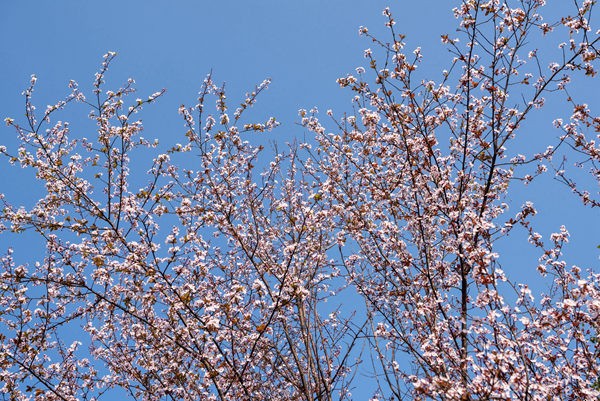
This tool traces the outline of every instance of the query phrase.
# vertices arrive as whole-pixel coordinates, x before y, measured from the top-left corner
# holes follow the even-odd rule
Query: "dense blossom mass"
[[[570,13],[553,20],[544,19],[544,0],[463,0],[453,10],[458,33],[440,36],[452,57],[437,82],[421,76],[422,49],[407,50],[389,9],[383,11],[389,37],[374,37],[365,26],[358,31],[373,44],[364,54],[367,64],[337,82],[353,92],[353,112],[336,119],[331,110],[323,120],[316,109],[299,111],[301,123],[313,138],[269,153],[250,134],[277,128],[277,120],[249,121],[249,110],[270,82],[262,82],[232,111],[224,90],[208,76],[201,87],[196,106],[179,108],[185,128],[181,143],[160,154],[158,143],[142,138],[141,111],[159,99],[163,91],[136,100],[131,78],[119,89],[106,90],[104,80],[116,53],[106,53],[89,95],[71,81],[71,95],[40,113],[34,106],[35,75],[25,93],[26,119],[5,119],[18,135],[18,148],[0,147],[5,164],[33,170],[44,196],[28,208],[13,204],[10,194],[0,195],[0,235],[13,238],[32,232],[44,243],[44,255],[25,264],[12,248],[0,250],[0,395],[3,400],[89,400],[122,398],[146,400],[350,400],[357,389],[376,400],[599,400],[600,392],[600,272],[569,264],[561,251],[570,239],[566,226],[546,238],[537,233],[531,218],[537,213],[533,202],[508,207],[508,193],[517,185],[551,174],[580,200],[582,209],[599,207],[600,200],[590,187],[600,183],[600,118],[569,89],[574,79],[595,82],[600,34],[590,23],[595,1],[575,0]],[[511,268],[500,264],[499,244],[518,229],[525,233],[540,262],[531,268],[548,287],[540,294],[511,278]],[[569,119],[555,118],[556,133],[532,155],[515,144],[526,118],[542,109],[548,96],[561,100],[572,111]],[[75,102],[86,104],[97,133],[85,138],[59,118],[62,109]],[[130,159],[149,155],[143,175]]]

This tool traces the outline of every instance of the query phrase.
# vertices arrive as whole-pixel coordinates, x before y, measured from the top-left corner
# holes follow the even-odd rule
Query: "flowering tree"
[[[10,251],[2,259],[2,350],[0,355],[2,390],[7,399],[95,399],[112,387],[120,387],[133,397],[143,399],[330,399],[343,388],[351,361],[347,359],[361,328],[338,318],[335,309],[324,315],[316,306],[327,300],[338,271],[326,255],[333,244],[331,210],[310,197],[314,190],[298,167],[296,150],[277,155],[264,172],[257,174],[254,166],[262,147],[251,146],[240,138],[243,131],[271,129],[277,122],[242,124],[242,115],[269,82],[262,83],[229,118],[223,90],[206,78],[195,108],[181,107],[188,142],[154,158],[149,166],[147,183],[133,189],[129,160],[137,148],[155,146],[139,136],[142,126],[136,116],[142,107],[160,97],[162,91],[126,106],[127,95],[133,92],[131,80],[117,91],[103,91],[104,75],[115,53],[108,53],[95,80],[94,101],[88,101],[72,82],[73,92],[66,100],[48,108],[38,123],[31,100],[36,77],[26,91],[27,119],[25,126],[6,120],[17,129],[21,144],[15,155],[2,148],[11,163],[36,170],[36,175],[48,192],[32,209],[15,208],[5,201],[2,218],[12,232],[32,230],[44,238],[47,255],[33,266],[15,265]],[[97,125],[97,139],[71,138],[68,123],[49,124],[51,115],[71,101],[85,102],[93,110],[90,117]],[[79,350],[82,341],[66,342],[65,335],[82,327],[89,336],[89,352]],[[198,155],[195,171],[170,162],[179,153]],[[204,102],[214,96],[217,102],[217,117],[204,116]]]
[[[543,22],[541,12],[544,1],[519,1],[516,7],[505,1],[464,1],[454,10],[460,39],[442,35],[454,57],[440,82],[415,78],[422,56],[419,48],[412,55],[404,53],[403,36],[395,33],[393,16],[386,10],[391,41],[385,42],[371,36],[367,28],[359,30],[384,51],[381,63],[370,49],[365,53],[376,81],[370,85],[363,69],[338,81],[355,92],[356,114],[335,122],[337,129],[330,135],[314,115],[304,115],[304,124],[317,134],[322,190],[343,211],[339,220],[348,240],[357,246],[343,253],[348,280],[356,286],[370,312],[372,332],[368,342],[379,365],[379,393],[382,399],[439,399],[460,400],[519,399],[594,399],[598,398],[599,350],[595,336],[599,329],[600,276],[562,261],[561,249],[569,237],[564,226],[545,243],[528,220],[537,211],[528,201],[516,215],[509,214],[504,200],[513,180],[529,181],[546,170],[561,143],[584,155],[594,177],[598,179],[598,147],[587,131],[600,131],[599,118],[593,118],[589,109],[566,94],[573,111],[568,123],[556,119],[555,125],[564,131],[556,147],[549,146],[528,159],[510,147],[526,117],[544,106],[544,94],[566,92],[573,73],[594,77],[599,32],[593,33],[589,23],[593,5],[592,1],[576,2],[575,13],[554,23]],[[537,271],[549,280],[548,292],[534,297],[527,284],[516,283],[501,269],[494,245],[520,224],[529,232],[529,242],[542,251]],[[531,46],[534,39],[549,41],[553,31],[567,34],[560,60],[542,68],[542,51]],[[555,172],[590,207],[599,204],[561,168]],[[535,174],[518,177],[527,164],[536,164]],[[402,360],[408,354],[410,367]]]
[[[15,151],[0,146],[0,152],[13,165],[33,169],[46,194],[31,209],[12,205],[8,196],[1,197],[0,234],[35,232],[45,243],[45,256],[22,265],[9,248],[0,260],[0,381],[3,400],[64,400],[110,398],[117,394],[145,400],[349,400],[355,375],[374,374],[373,400],[428,399],[452,400],[537,399],[598,399],[600,369],[600,274],[567,264],[561,253],[569,234],[563,226],[545,242],[529,220],[537,212],[530,202],[511,215],[505,202],[514,181],[530,181],[550,170],[590,208],[600,204],[572,171],[552,163],[560,149],[577,156],[581,166],[590,166],[593,184],[599,181],[600,152],[590,131],[600,132],[600,119],[567,92],[572,77],[596,75],[598,34],[590,26],[593,1],[575,2],[574,12],[552,23],[542,21],[543,0],[485,1],[463,1],[453,10],[459,24],[458,37],[441,36],[454,58],[438,82],[417,77],[422,51],[405,54],[403,36],[396,33],[391,12],[384,10],[391,40],[381,40],[360,29],[378,48],[364,52],[370,66],[338,81],[355,92],[356,112],[334,121],[331,129],[318,119],[316,111],[300,111],[303,125],[315,134],[315,140],[274,151],[269,164],[259,160],[264,147],[250,144],[244,134],[272,129],[279,124],[272,118],[259,123],[245,119],[248,111],[269,82],[263,82],[231,113],[224,90],[207,76],[195,107],[181,107],[186,141],[159,155],[156,144],[141,137],[140,112],[163,93],[132,101],[133,80],[116,90],[105,90],[104,78],[115,53],[107,53],[88,98],[71,82],[72,94],[37,116],[32,98],[36,77],[26,91],[26,121],[5,120],[16,129],[20,145]],[[565,94],[574,111],[568,121],[554,121],[562,133],[555,143],[528,157],[512,147],[526,117],[544,106],[544,96]],[[545,294],[536,294],[502,270],[496,244],[521,226],[540,255],[537,271],[549,283]],[[94,139],[71,134],[70,124],[54,119],[72,101],[86,104],[97,130]],[[554,36],[567,35],[558,61],[543,67]],[[146,174],[139,173],[130,158],[149,154]],[[545,40],[543,50],[530,45],[537,34]]]

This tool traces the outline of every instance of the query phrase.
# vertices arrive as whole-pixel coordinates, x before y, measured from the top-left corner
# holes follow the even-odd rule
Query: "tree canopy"
[[[117,88],[107,88],[105,80],[117,53],[105,53],[90,94],[71,81],[69,96],[39,112],[35,107],[36,76],[25,91],[25,118],[5,118],[18,135],[17,147],[0,146],[5,167],[31,169],[44,195],[31,208],[12,203],[10,192],[0,196],[0,236],[15,238],[31,233],[44,242],[45,255],[18,264],[12,248],[0,249],[0,395],[5,400],[92,400],[118,397],[145,400],[349,400],[357,387],[375,400],[595,400],[600,398],[600,275],[596,266],[573,266],[562,254],[570,235],[564,225],[546,239],[535,230],[535,204],[512,205],[509,199],[515,188],[549,175],[585,208],[598,208],[600,118],[570,88],[575,79],[595,84],[600,32],[590,23],[595,1],[574,1],[571,13],[547,18],[542,0],[498,1],[464,0],[454,8],[457,32],[440,36],[453,58],[436,81],[420,75],[421,49],[408,49],[388,8],[382,13],[389,35],[376,38],[365,26],[359,29],[373,48],[365,50],[365,66],[337,80],[352,96],[353,111],[337,117],[333,111],[299,110],[299,119],[306,139],[268,149],[256,137],[278,127],[277,118],[252,119],[252,108],[271,81],[263,81],[238,104],[231,104],[223,86],[207,75],[195,105],[178,108],[185,128],[167,152],[141,135],[143,114],[158,109],[163,90],[138,99],[132,78]],[[543,109],[547,98],[563,102],[570,119],[555,118],[556,133],[536,150],[518,148],[526,119]],[[515,277],[522,266],[504,266],[498,244],[518,239],[520,230],[539,259],[533,267],[540,283],[521,283]],[[59,116],[76,103],[84,104],[96,132],[76,132]],[[136,157],[144,158],[145,173],[131,167]]]

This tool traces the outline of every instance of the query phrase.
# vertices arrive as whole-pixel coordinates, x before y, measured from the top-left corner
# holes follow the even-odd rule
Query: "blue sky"
[[[273,78],[273,85],[262,101],[264,109],[275,111],[283,121],[293,121],[299,108],[320,105],[334,108],[348,105],[349,97],[339,90],[335,80],[363,63],[362,50],[371,44],[358,38],[357,31],[361,24],[383,32],[381,12],[386,3],[382,1],[314,0],[293,2],[269,1],[244,2],[240,1],[222,2],[186,1],[166,2],[152,1],[109,2],[102,9],[87,2],[74,1],[48,2],[15,2],[3,4],[0,32],[6,40],[0,51],[0,71],[3,77],[0,89],[3,114],[21,114],[20,104],[14,100],[26,84],[30,73],[39,74],[41,95],[61,93],[69,79],[75,79],[85,88],[99,64],[100,56],[110,49],[120,54],[111,75],[116,78],[134,76],[141,93],[164,87],[169,91],[161,106],[163,114],[174,113],[181,102],[192,101],[203,77],[212,69],[217,81],[226,81],[230,96],[240,95],[267,77]],[[418,2],[404,2],[396,7],[403,30],[413,33],[412,42],[422,37],[437,44],[439,35],[429,35],[431,27],[445,23],[451,28],[450,11],[434,12],[434,0]]]
[[[39,78],[34,101],[41,108],[68,94],[67,84],[71,78],[78,81],[82,90],[89,92],[102,55],[111,49],[119,54],[110,72],[107,87],[116,87],[130,77],[135,78],[141,98],[165,87],[167,94],[144,112],[145,138],[159,138],[164,145],[182,141],[184,129],[176,110],[180,104],[193,105],[196,94],[205,75],[212,69],[216,82],[225,82],[230,100],[243,99],[244,94],[267,77],[274,79],[271,88],[260,97],[253,114],[258,117],[273,115],[284,124],[274,132],[261,136],[258,141],[289,141],[307,134],[297,123],[297,109],[318,106],[320,110],[331,109],[338,115],[351,109],[351,93],[340,89],[335,80],[365,63],[361,53],[372,44],[357,34],[360,25],[368,26],[371,32],[385,34],[381,10],[389,4],[398,22],[397,31],[407,33],[408,48],[421,46],[425,57],[424,72],[436,79],[450,57],[439,45],[440,34],[454,32],[454,21],[450,9],[455,2],[436,0],[407,1],[352,0],[160,1],[155,0],[90,2],[77,0],[63,0],[58,2],[40,1],[3,2],[0,11],[0,117],[23,117],[23,99],[20,95],[34,72]],[[565,223],[572,233],[572,244],[567,250],[570,260],[583,266],[598,269],[600,221],[597,211],[584,210],[566,188],[553,181],[550,176],[524,189],[520,187],[509,196],[514,210],[526,199],[534,199],[544,216],[535,220],[546,234],[556,230]],[[0,163],[0,192],[16,193],[14,199],[27,203],[33,201],[34,184],[28,175]],[[536,256],[529,254],[525,260],[520,257],[527,247],[517,240],[503,247],[506,272],[522,275],[525,280],[532,280]],[[516,142],[526,150],[537,147],[538,142],[560,135],[550,127],[552,118],[546,117],[524,126],[524,139]],[[575,88],[592,99],[599,86],[596,79]],[[14,144],[14,130],[3,125],[0,129],[0,144]],[[560,102],[550,102],[546,115],[564,116],[567,111]],[[12,245],[0,236],[0,253]],[[558,9],[569,2],[557,0],[553,6]],[[88,112],[79,109],[80,119]]]

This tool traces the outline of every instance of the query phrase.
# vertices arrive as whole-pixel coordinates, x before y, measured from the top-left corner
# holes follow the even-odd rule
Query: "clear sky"
[[[339,88],[335,80],[365,63],[362,53],[373,44],[357,35],[359,25],[369,26],[371,32],[385,34],[381,12],[386,5],[390,5],[398,22],[397,31],[406,33],[408,48],[422,46],[425,59],[424,71],[436,79],[450,57],[438,44],[442,33],[453,33],[455,24],[450,8],[459,2],[436,0],[389,1],[373,0],[267,0],[203,1],[199,0],[145,1],[108,0],[97,2],[75,0],[41,1],[3,1],[0,8],[0,117],[23,118],[24,103],[20,93],[28,84],[30,74],[37,73],[38,81],[34,102],[41,108],[68,94],[67,84],[71,78],[78,81],[82,90],[88,93],[103,54],[110,50],[119,52],[109,76],[107,88],[112,84],[114,89],[128,77],[135,78],[141,98],[165,87],[168,93],[157,103],[146,107],[143,116],[146,138],[159,138],[164,145],[183,141],[184,128],[176,110],[181,103],[192,105],[204,76],[212,69],[216,82],[226,82],[229,99],[243,99],[244,94],[267,77],[274,79],[270,89],[260,98],[254,111],[256,116],[274,115],[283,123],[280,128],[255,140],[285,142],[305,136],[306,132],[297,123],[297,109],[318,106],[320,110],[333,109],[337,116],[351,109],[351,93]],[[545,217],[535,220],[545,232],[556,231],[564,223],[572,233],[572,243],[567,252],[573,263],[598,269],[600,221],[597,211],[582,211],[576,198],[550,177],[524,190],[521,186],[510,196],[514,212],[526,198],[533,198]],[[20,192],[11,198],[30,203],[35,192],[32,180],[4,164],[0,164],[0,192]],[[526,281],[535,268],[535,257],[530,255],[527,264],[519,256],[527,246],[515,241],[503,247],[507,255],[502,255],[508,273],[522,274]],[[524,126],[524,139],[516,143],[527,151],[535,147],[540,139],[556,138],[560,133],[551,128],[552,117]],[[14,144],[14,129],[2,126],[0,130],[0,144]],[[551,103],[545,113],[563,116],[568,112],[561,103]],[[600,87],[596,79],[577,89],[592,96]],[[12,245],[0,236],[0,253]],[[570,1],[549,0],[557,10]],[[80,109],[78,116],[82,118],[88,113]]]
[[[335,80],[363,63],[362,50],[372,44],[357,36],[358,26],[365,25],[373,30],[383,32],[382,8],[387,4],[383,1],[330,0],[326,1],[309,0],[286,2],[270,0],[264,1],[106,1],[102,7],[90,2],[68,1],[56,2],[5,2],[2,6],[0,33],[4,39],[0,52],[0,72],[3,78],[0,84],[2,114],[22,115],[21,104],[16,99],[27,83],[29,74],[36,73],[40,80],[39,95],[64,93],[64,88],[69,79],[75,79],[85,88],[90,82],[102,56],[107,50],[117,51],[119,56],[111,74],[115,79],[130,76],[135,78],[142,93],[166,87],[169,94],[162,100],[161,115],[170,120],[181,102],[192,102],[203,76],[213,69],[216,81],[226,81],[230,97],[240,96],[267,77],[273,78],[273,85],[262,101],[262,110],[274,111],[283,122],[294,122],[298,108],[316,105],[331,108],[348,107],[350,96],[339,90]],[[444,24],[452,28],[451,10],[437,10],[433,6],[439,1],[397,2],[395,6],[403,31],[412,33],[408,40],[413,44],[423,46],[422,42],[438,43],[439,35],[430,29]],[[293,127],[286,127],[284,135],[294,135]]]

